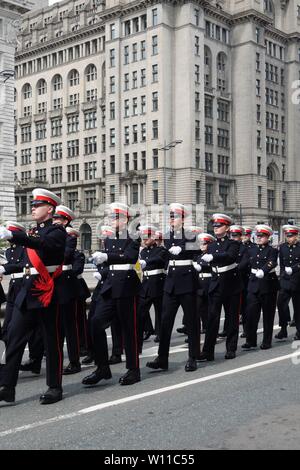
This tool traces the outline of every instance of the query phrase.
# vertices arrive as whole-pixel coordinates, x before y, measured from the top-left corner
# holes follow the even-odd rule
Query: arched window
[[[221,52],[220,52],[217,57],[217,67],[218,71],[223,72],[227,71],[226,70],[227,57],[226,57],[225,53]]]
[[[227,57],[225,53],[224,52],[220,52],[217,56],[217,89],[220,91],[224,93],[227,91]]]
[[[84,251],[90,251],[92,246],[92,230],[89,224],[85,223],[80,227],[81,239],[81,250]]]
[[[24,85],[23,90],[23,95],[24,99],[28,99],[32,97],[32,88],[30,84],[28,83]]]
[[[205,86],[210,87],[212,86],[212,54],[210,49],[206,46],[204,48],[204,62]]]
[[[269,15],[273,16],[274,14],[274,8],[273,1],[271,0],[264,0],[264,12],[268,14]]]
[[[79,85],[80,78],[79,77],[79,72],[76,70],[74,69],[70,72],[69,77],[69,83],[70,87],[76,86]]]
[[[270,181],[276,181],[278,179],[277,176],[277,170],[276,166],[275,166],[271,164],[267,168],[267,180]]]
[[[53,85],[53,91],[57,91],[62,89],[63,87],[63,83],[62,76],[58,74],[54,76],[52,81]]]
[[[94,65],[92,64],[88,66],[86,70],[86,77],[88,82],[89,82],[93,81],[97,79],[97,67]]]
[[[43,95],[47,93],[47,85],[45,80],[44,79],[40,79],[37,84],[37,89],[38,95]]]

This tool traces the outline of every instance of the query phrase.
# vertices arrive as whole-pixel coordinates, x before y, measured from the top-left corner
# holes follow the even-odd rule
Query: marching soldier
[[[260,347],[263,351],[272,347],[273,328],[276,306],[278,286],[278,281],[275,269],[277,265],[278,251],[270,245],[270,238],[273,232],[271,228],[267,225],[258,225],[256,228],[257,245],[249,249],[247,255],[249,264],[251,268],[251,274],[248,285],[246,324],[246,328],[247,342],[241,347],[244,349],[250,349],[257,346],[257,330],[261,312],[263,310],[263,325],[264,329],[263,336],[263,341]]]
[[[209,287],[212,277],[212,270],[210,264],[202,262],[202,268],[199,274],[199,287],[197,293],[197,311],[199,316],[200,326],[200,333],[205,334],[207,329],[208,321],[208,299]],[[197,236],[200,244],[200,249],[203,255],[207,253],[208,247],[210,244],[216,241],[215,237],[207,233],[203,233]],[[196,269],[198,270],[198,266]]]
[[[3,276],[10,275],[11,277],[7,295],[4,321],[2,331],[2,338],[5,343],[7,342],[7,337],[8,327],[11,320],[15,299],[22,285],[23,278],[24,258],[24,247],[10,243],[10,247],[6,251],[5,256],[8,263],[0,267],[0,275]],[[26,233],[26,228],[24,225],[11,221],[5,222],[5,227],[12,232],[16,231],[16,232],[20,231]]]
[[[239,327],[239,312],[241,285],[237,270],[239,253],[240,246],[238,242],[229,239],[228,235],[232,221],[231,217],[224,214],[214,214],[212,218],[215,236],[217,240],[208,246],[207,254],[203,255],[200,261],[200,266],[202,266],[202,262],[211,264],[212,270],[212,278],[209,288],[209,315],[204,347],[200,357],[200,361],[213,361],[215,347],[220,321],[221,312],[223,306],[228,318],[227,329],[226,352],[225,359],[234,359],[236,355]]]
[[[251,270],[249,266],[246,268],[242,269],[241,273],[242,277],[242,282],[243,288],[242,292],[241,309],[240,314],[241,318],[241,322],[243,326],[243,333],[241,334],[241,338],[246,338],[246,332],[245,334],[246,324],[246,320],[247,296],[248,286]],[[243,229],[243,243],[247,250],[251,249],[255,245],[252,240],[252,235],[253,231],[251,227],[245,226]]]
[[[253,229],[252,228],[248,226],[244,226],[243,229],[243,242],[247,249],[248,248],[252,248],[255,244],[252,240]]]
[[[129,206],[119,203],[112,203],[110,207],[110,215],[112,227],[115,232],[115,237],[108,238],[104,241],[105,251],[94,253],[93,257],[95,264],[104,266],[103,281],[100,291],[100,296],[92,320],[92,328],[93,346],[97,368],[92,374],[83,379],[83,385],[94,385],[103,379],[107,380],[112,377],[109,364],[107,338],[105,330],[116,317],[122,328],[125,348],[127,373],[120,380],[121,385],[131,385],[140,381],[140,376],[137,325],[137,305],[136,300],[140,287],[140,281],[135,270],[135,266],[138,260],[140,245],[140,241],[131,239],[127,229],[129,218]]]
[[[49,388],[40,398],[40,404],[52,404],[62,399],[62,354],[59,327],[60,321],[58,305],[56,294],[56,281],[62,272],[66,239],[66,233],[62,226],[53,225],[52,220],[55,208],[60,202],[59,197],[49,191],[42,189],[37,189],[33,191],[34,198],[32,204],[32,218],[38,223],[34,236],[28,236],[23,232],[13,232],[4,227],[0,227],[0,239],[9,240],[14,244],[25,247],[26,254],[24,275],[22,287],[15,301],[15,306],[8,332],[6,355],[6,363],[3,368],[0,384],[0,401],[15,402],[15,387],[17,383],[19,369],[26,343],[37,322],[41,323],[45,341],[47,368],[47,384]]]
[[[163,308],[160,343],[158,357],[153,361],[147,363],[147,367],[155,370],[160,369],[167,370],[170,344],[171,337],[176,315],[179,307],[182,306],[184,313],[186,325],[188,331],[189,357],[185,367],[185,372],[192,372],[198,369],[196,360],[198,348],[197,319],[196,294],[198,287],[198,277],[197,272],[194,268],[193,261],[196,255],[200,251],[195,249],[195,242],[185,230],[184,223],[186,217],[188,213],[187,208],[181,204],[170,204],[170,231],[165,237],[165,246],[169,253],[169,264],[164,289]]]
[[[140,349],[142,349],[145,318],[149,313],[151,306],[154,305],[155,309],[156,319],[155,323],[157,328],[156,335],[160,337],[161,320],[162,310],[163,291],[165,280],[165,268],[168,257],[168,253],[166,249],[157,245],[155,234],[157,228],[150,226],[140,226],[139,231],[144,247],[140,253],[140,264],[143,271],[143,277],[141,289],[139,295],[138,312]]]
[[[281,330],[274,338],[282,340],[288,337],[287,328],[288,324],[291,319],[290,315],[289,304],[290,300],[292,299],[294,311],[294,315],[297,329],[296,333],[295,340],[300,340],[300,257],[299,228],[292,225],[283,225],[283,231],[285,235],[286,242],[280,246],[279,252],[280,266],[280,290],[277,304]]]
[[[61,312],[62,328],[62,344],[64,344],[64,338],[66,338],[69,361],[68,365],[63,371],[63,375],[68,375],[75,374],[81,371],[80,356],[79,334],[77,316],[77,296],[78,292],[77,287],[77,278],[73,270],[73,266],[78,236],[72,231],[67,233],[63,271],[57,282],[57,287],[59,303]],[[61,226],[67,229],[75,218],[74,212],[66,206],[60,205],[56,209],[53,219],[53,223]]]

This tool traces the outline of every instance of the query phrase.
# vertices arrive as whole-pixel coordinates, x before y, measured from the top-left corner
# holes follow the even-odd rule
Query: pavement
[[[50,406],[39,406],[39,396],[45,389],[45,364],[39,377],[26,373],[21,373],[17,390],[17,402],[13,406],[0,403],[0,449],[49,449],[154,450],[241,449],[300,449],[300,362],[299,343],[293,342],[294,329],[289,330],[290,336],[288,341],[274,342],[272,350],[243,352],[240,348],[244,341],[240,339],[237,359],[230,361],[224,361],[225,343],[221,340],[216,347],[216,362],[201,364],[195,373],[185,373],[184,368],[187,356],[187,347],[182,336],[174,330],[172,340],[169,372],[154,372],[145,367],[147,360],[156,356],[157,348],[152,338],[146,342],[141,360],[142,382],[129,387],[121,387],[117,382],[126,369],[124,363],[112,367],[113,379],[90,388],[81,385],[81,379],[92,371],[94,367],[87,367],[79,374],[64,378],[64,401]],[[182,312],[178,312],[175,329],[181,324]]]

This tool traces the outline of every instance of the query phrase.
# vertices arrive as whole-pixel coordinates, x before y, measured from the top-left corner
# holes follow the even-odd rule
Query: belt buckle
[[[25,267],[24,269],[24,273],[26,276],[30,276],[31,274],[31,268],[29,267]]]

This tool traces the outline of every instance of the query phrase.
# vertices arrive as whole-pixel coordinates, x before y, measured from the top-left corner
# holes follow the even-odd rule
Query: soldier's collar
[[[42,228],[52,225],[53,221],[52,219],[49,219],[45,221],[37,224],[37,228]]]

